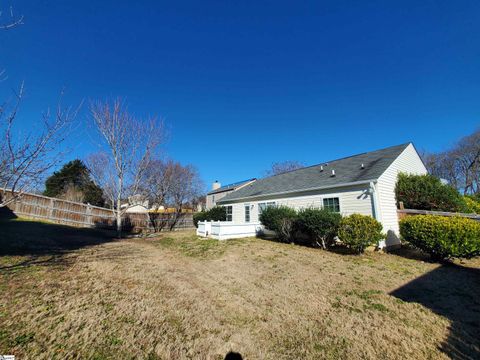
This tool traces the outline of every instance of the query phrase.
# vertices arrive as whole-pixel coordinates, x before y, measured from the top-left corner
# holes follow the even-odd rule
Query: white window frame
[[[269,208],[267,207],[272,207],[276,206],[276,202],[274,201],[272,202],[264,202],[258,203],[258,214],[259,218],[264,209]]]
[[[229,205],[231,206],[225,206],[226,210],[226,221],[232,222],[233,220],[233,206]],[[230,213],[229,211],[230,209]]]
[[[339,213],[341,212],[341,204],[340,197],[336,196],[331,196],[333,197],[326,197],[322,198],[322,206],[324,209],[329,208],[331,211]],[[338,201],[338,211],[334,210],[336,209],[331,209],[330,206],[325,207],[325,200],[334,200],[337,199]],[[333,204],[333,207],[335,207],[335,204]]]
[[[250,204],[244,204],[244,222],[246,223],[250,223],[251,221],[251,209]],[[248,221],[247,218],[247,212],[248,214]]]

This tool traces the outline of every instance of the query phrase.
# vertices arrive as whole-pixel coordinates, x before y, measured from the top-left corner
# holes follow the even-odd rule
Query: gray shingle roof
[[[227,191],[233,190],[249,182],[256,180],[257,179],[253,178],[251,179],[245,180],[230,184],[226,185],[215,190],[213,190],[207,193],[207,195],[210,195],[219,193]]]
[[[340,186],[344,184],[378,179],[390,165],[405,149],[411,143],[407,143],[378,150],[364,153],[323,163],[258,180],[253,183],[242,188],[227,195],[217,203],[226,203],[240,199],[265,196],[286,192],[299,192],[316,188]],[[335,170],[335,176],[332,176],[332,170]],[[365,167],[362,169],[362,163]],[[323,165],[323,171],[320,169]]]

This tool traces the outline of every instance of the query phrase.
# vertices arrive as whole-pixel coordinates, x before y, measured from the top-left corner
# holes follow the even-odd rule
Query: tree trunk
[[[116,222],[117,232],[118,238],[121,238],[122,234],[122,227],[121,208],[121,200],[119,199],[117,199],[116,218]]]

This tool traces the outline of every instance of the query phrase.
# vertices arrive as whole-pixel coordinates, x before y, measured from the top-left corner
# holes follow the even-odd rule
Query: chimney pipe
[[[332,169],[331,176],[334,177],[335,175],[335,171],[336,170]]]

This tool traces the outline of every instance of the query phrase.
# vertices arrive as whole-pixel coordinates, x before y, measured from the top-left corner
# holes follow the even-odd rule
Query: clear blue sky
[[[62,87],[67,89],[66,103],[74,104],[82,100],[122,96],[128,100],[130,110],[139,115],[155,114],[164,117],[170,129],[170,139],[165,149],[172,158],[197,166],[207,185],[217,178],[223,184],[261,175],[274,161],[297,160],[310,164],[413,140],[419,149],[434,151],[442,150],[480,126],[480,1],[362,1],[341,2],[223,1],[162,2],[158,1],[34,1],[10,0],[17,12],[25,15],[25,25],[0,34],[0,68],[7,69],[9,78],[0,85],[0,95],[4,95],[25,79],[28,95],[20,115],[22,125],[29,128],[47,106],[54,104]],[[83,157],[95,150],[83,126],[70,141],[75,147],[70,157]]]

